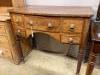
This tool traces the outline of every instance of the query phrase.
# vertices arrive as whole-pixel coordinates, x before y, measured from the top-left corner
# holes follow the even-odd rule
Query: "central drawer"
[[[61,21],[60,18],[56,17],[51,17],[37,16],[25,16],[25,20],[26,24],[25,22],[27,28],[36,29],[36,30],[45,31],[56,32],[60,32],[61,28],[60,25]]]

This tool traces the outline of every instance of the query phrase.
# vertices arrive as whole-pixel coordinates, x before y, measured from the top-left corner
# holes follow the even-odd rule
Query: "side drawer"
[[[38,21],[36,22],[38,22],[38,26],[37,30],[39,30],[51,32],[60,32],[61,30],[61,19],[58,17],[38,17]]]
[[[60,18],[56,17],[51,17],[37,16],[31,16],[27,15],[26,17],[25,15],[25,24],[26,28],[34,29],[42,31],[56,32],[60,32],[61,29],[60,24],[61,23],[60,20],[61,22]]]
[[[69,43],[76,44],[80,44],[81,34],[68,34],[62,33],[61,36],[61,41],[62,43],[66,43],[71,44]]]
[[[81,33],[83,28],[84,20],[81,18],[63,18],[62,21],[62,32],[68,32]]]

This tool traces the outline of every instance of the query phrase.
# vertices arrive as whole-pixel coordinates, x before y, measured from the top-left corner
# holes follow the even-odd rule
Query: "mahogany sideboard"
[[[93,14],[92,9],[89,7],[79,7],[63,6],[25,6],[27,7],[14,8],[9,10],[11,18],[13,29],[16,37],[15,39],[19,38],[17,37],[21,38],[22,42],[20,42],[21,44],[24,40],[24,42],[28,42],[27,38],[31,35],[34,37],[34,33],[41,33],[46,34],[63,44],[71,44],[69,43],[78,44],[80,46],[79,49],[78,62],[77,66],[77,70],[76,74],[79,75],[80,70],[83,56],[83,51],[84,45],[87,35],[89,27],[90,22],[90,18]],[[17,60],[21,60],[25,58],[23,56],[22,58],[16,59]],[[29,44],[27,44],[24,43],[20,46],[24,46],[23,44],[25,44],[25,47]],[[16,55],[20,56],[19,54],[24,55],[20,53],[18,54],[16,52]],[[15,63],[19,63],[19,61],[15,61]],[[31,52],[31,47],[30,50]]]

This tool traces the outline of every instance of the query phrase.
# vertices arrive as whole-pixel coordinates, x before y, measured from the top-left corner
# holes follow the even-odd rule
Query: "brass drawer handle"
[[[19,20],[20,19],[16,18],[16,22],[19,22]]]
[[[70,24],[69,29],[69,31],[74,31],[75,29],[75,24]]]
[[[73,38],[69,38],[69,43],[73,43],[74,42]]]
[[[48,28],[53,28],[54,26],[50,23],[48,23]]]
[[[19,28],[16,33],[16,34],[20,36],[21,34],[21,30]]]
[[[20,33],[21,31],[22,30],[18,29],[17,32]]]
[[[22,36],[22,32],[19,28],[16,32],[16,36],[19,40]]]
[[[33,25],[33,21],[29,21],[29,25],[32,26]]]

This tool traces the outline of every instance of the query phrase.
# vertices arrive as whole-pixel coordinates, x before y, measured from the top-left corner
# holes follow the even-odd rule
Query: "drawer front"
[[[4,35],[6,33],[5,26],[4,24],[0,24],[0,35]]]
[[[27,16],[26,18],[25,16],[25,21],[26,23],[25,24],[27,28],[29,28],[43,31],[48,31],[59,32],[61,27],[60,26],[60,19],[55,17],[48,17],[34,16]]]
[[[34,34],[38,34],[39,33],[44,34],[50,36],[50,37],[56,39],[54,40],[60,41],[60,33],[55,33],[47,32],[35,31],[33,29],[33,31],[29,29],[27,29],[26,33],[26,37],[30,37],[28,36],[32,35],[33,32],[33,36],[34,38]]]
[[[38,28],[36,29],[44,31],[56,32],[60,32],[61,28],[60,25],[61,21],[60,18],[52,17],[39,17],[38,22]]]
[[[84,20],[80,18],[79,19],[77,18],[65,18],[63,19],[62,20],[62,24],[63,28],[62,26],[62,32],[68,32],[81,33],[82,31],[83,26],[84,22]]]
[[[31,29],[29,28],[33,29],[37,29],[37,25],[38,17],[36,16],[32,16],[26,15],[28,16],[24,16],[25,20],[25,24],[26,28],[28,28]]]
[[[14,31],[16,35],[21,35],[19,36],[25,37],[26,36],[26,32],[24,27],[18,26],[17,23],[13,23],[14,26],[13,27]]]
[[[8,38],[4,36],[0,36],[0,56],[4,57],[11,58],[10,46],[8,42]]]
[[[81,35],[79,34],[74,35],[76,34],[63,34],[65,33],[61,34],[61,42],[64,43],[69,43],[70,44],[71,43],[76,44],[80,44]]]
[[[17,14],[12,14],[11,17],[12,15],[12,20],[15,24],[16,22],[16,25],[23,27],[24,27],[23,18],[24,20],[23,15]]]

